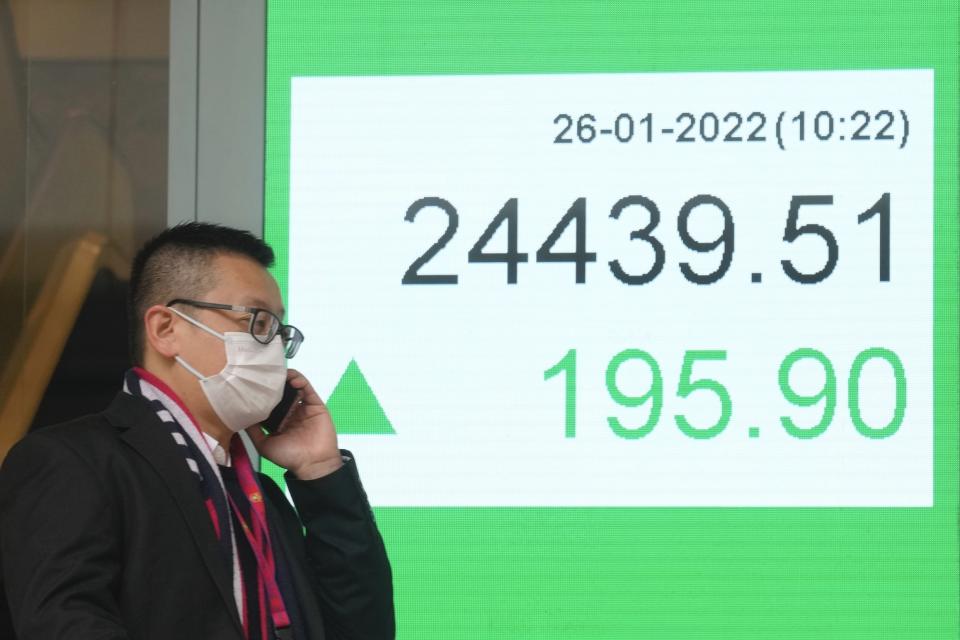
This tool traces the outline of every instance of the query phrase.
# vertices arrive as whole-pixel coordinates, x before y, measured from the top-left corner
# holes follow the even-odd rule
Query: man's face
[[[215,258],[213,265],[216,275],[216,286],[201,297],[201,301],[264,308],[283,318],[283,309],[281,295],[275,280],[261,265],[247,257],[231,254],[221,254]],[[215,375],[223,369],[227,361],[223,340],[181,319],[177,330],[181,357],[205,376]],[[183,305],[181,310],[219,333],[234,332],[248,332],[250,318],[249,314],[234,311],[200,308]]]

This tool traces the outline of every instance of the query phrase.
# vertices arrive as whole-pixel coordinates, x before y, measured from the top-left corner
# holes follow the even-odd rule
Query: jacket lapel
[[[167,431],[145,401],[120,391],[105,414],[108,420],[123,431],[120,437],[149,463],[160,476],[173,497],[189,528],[207,569],[211,575],[238,630],[242,632],[242,626],[233,593],[232,578],[224,564],[217,539],[210,518],[203,505],[196,477],[188,468],[183,457]]]

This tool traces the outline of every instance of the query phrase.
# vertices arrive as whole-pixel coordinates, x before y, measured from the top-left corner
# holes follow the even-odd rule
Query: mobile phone
[[[285,383],[282,398],[267,418],[260,424],[268,433],[273,434],[278,430],[299,397],[300,391],[292,386],[289,381]]]

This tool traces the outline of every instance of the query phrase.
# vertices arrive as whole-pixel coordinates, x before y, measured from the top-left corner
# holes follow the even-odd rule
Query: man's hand
[[[265,435],[258,424],[247,429],[247,433],[262,456],[294,473],[300,480],[311,480],[327,475],[340,468],[343,464],[332,419],[325,405],[308,381],[299,371],[289,369],[288,380],[291,385],[299,390],[300,396],[275,435]]]

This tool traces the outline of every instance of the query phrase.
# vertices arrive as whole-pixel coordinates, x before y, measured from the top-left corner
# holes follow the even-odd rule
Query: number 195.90
[[[859,434],[870,439],[884,439],[895,435],[903,424],[907,406],[907,375],[900,357],[893,351],[879,346],[862,350],[854,359],[847,377],[847,400],[850,421]],[[821,351],[811,348],[799,348],[786,355],[781,362],[777,374],[780,390],[786,402],[801,408],[820,406],[820,418],[814,423],[787,415],[777,416],[777,420],[788,435],[803,440],[815,438],[823,434],[833,421],[837,407],[837,374],[832,360]],[[621,351],[610,360],[605,373],[606,387],[611,400],[622,407],[633,409],[648,405],[645,421],[625,424],[618,416],[607,417],[608,427],[618,437],[632,441],[649,435],[660,421],[665,397],[663,376],[659,362],[647,351],[633,348]],[[713,424],[694,424],[685,414],[675,414],[674,421],[681,433],[696,440],[712,439],[725,431],[730,424],[733,411],[733,399],[727,387],[720,380],[694,375],[694,368],[696,364],[724,363],[727,359],[727,350],[689,350],[684,353],[676,394],[682,400],[697,392],[715,397],[719,402],[720,412]],[[869,425],[864,418],[860,398],[861,379],[865,365],[874,360],[887,364],[890,372],[894,402],[892,415],[885,425]],[[569,349],[562,359],[543,372],[544,381],[560,375],[564,378],[565,438],[575,438],[577,434],[577,398],[578,390],[577,349]],[[797,391],[791,384],[791,370],[804,359],[816,362],[823,370],[823,384],[818,391],[807,395]],[[650,371],[650,382],[643,393],[627,393],[618,384],[618,373],[622,365],[631,361],[643,362]],[[750,427],[749,437],[756,437],[759,427]]]

